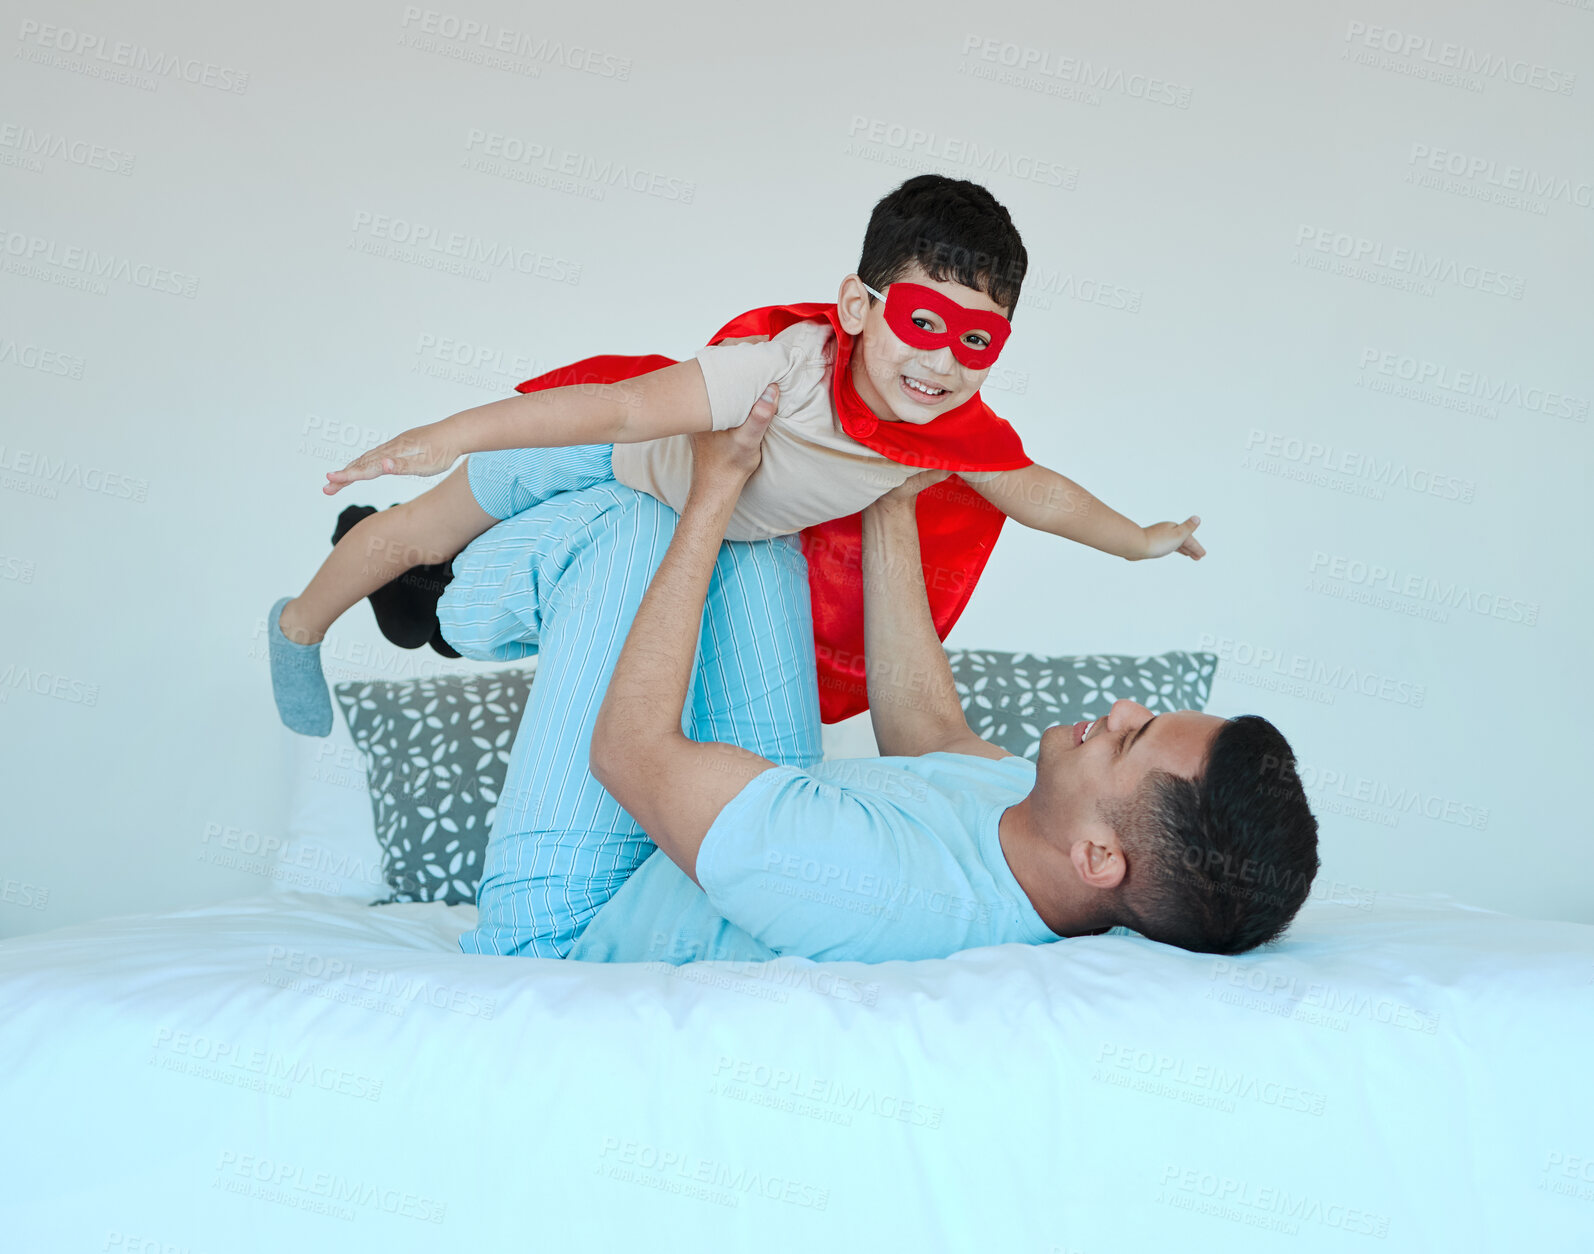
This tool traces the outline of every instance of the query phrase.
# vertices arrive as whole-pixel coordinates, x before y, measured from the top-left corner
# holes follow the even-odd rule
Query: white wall
[[[1594,921],[1586,789],[1589,580],[1594,11],[1586,0],[1195,6],[1171,2],[891,6],[529,6],[482,0],[430,11],[401,4],[161,5],[8,4],[0,101],[0,466],[1,935],[256,891],[260,881],[206,862],[206,830],[281,831],[294,746],[276,721],[262,651],[264,612],[314,569],[343,501],[318,494],[321,473],[377,438],[503,394],[521,377],[595,351],[688,353],[733,313],[769,302],[834,298],[875,199],[920,168],[983,180],[1015,214],[1034,264],[992,401],[1041,458],[1144,522],[1200,511],[1209,560],[1130,564],[1010,529],[952,643],[1053,653],[1215,647],[1226,655],[1212,708],[1265,713],[1293,738],[1321,804],[1326,877],[1351,894],[1433,889],[1515,912]],[[486,263],[464,277],[378,237],[383,219],[519,250],[528,272]],[[327,646],[334,675],[412,673],[434,659],[386,648],[362,608]],[[477,132],[544,148],[551,164],[627,169],[644,190],[508,163],[484,173]],[[506,54],[426,29],[436,18],[516,43]],[[350,497],[386,505],[422,485],[395,481]],[[113,274],[82,289],[81,253],[112,260]],[[451,368],[446,341],[483,361]],[[1349,271],[1335,249],[1371,253]]]

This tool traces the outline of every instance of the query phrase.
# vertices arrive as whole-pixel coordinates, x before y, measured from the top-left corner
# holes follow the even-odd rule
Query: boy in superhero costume
[[[590,358],[518,385],[518,396],[480,406],[402,434],[327,476],[326,493],[387,473],[438,475],[465,453],[467,462],[429,492],[353,525],[299,598],[278,600],[268,620],[274,693],[285,725],[306,735],[328,735],[333,715],[319,660],[319,643],[335,619],[366,595],[395,597],[392,584],[413,568],[445,563],[490,526],[556,493],[615,479],[681,510],[691,479],[691,432],[738,426],[760,399],[777,403],[758,470],[747,483],[727,530],[727,540],[750,540],[801,532],[808,559],[822,719],[831,723],[865,710],[860,510],[925,467],[956,472],[917,499],[921,550],[933,622],[943,640],[963,610],[1006,518],[1133,560],[1179,552],[1198,560],[1205,553],[1193,534],[1200,518],[1138,526],[1059,473],[1031,462],[1012,428],[988,409],[978,391],[1007,340],[1028,257],[1006,210],[978,184],[925,174],[909,180],[875,205],[857,272],[843,278],[836,303],[765,307],[735,318],[686,362],[659,356]],[[424,628],[412,645],[436,637]]]

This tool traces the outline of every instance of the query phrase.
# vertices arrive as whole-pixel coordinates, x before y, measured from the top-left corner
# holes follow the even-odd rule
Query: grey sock
[[[319,644],[302,645],[289,641],[280,628],[280,614],[290,598],[285,597],[274,604],[268,617],[269,657],[274,696],[283,724],[293,731],[308,736],[325,737],[331,733],[333,721],[331,701],[321,664]]]

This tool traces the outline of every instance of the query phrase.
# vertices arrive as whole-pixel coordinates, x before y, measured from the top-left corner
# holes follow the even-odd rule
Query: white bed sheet
[[[1437,902],[1381,900],[1373,910],[1314,903],[1280,949],[1235,960],[1196,956],[1122,936],[980,950],[924,963],[606,966],[460,955],[453,942],[474,912],[432,904],[374,908],[315,894],[270,894],[216,907],[98,922],[0,943],[0,1100],[5,1113],[2,1247],[22,1251],[150,1251],[662,1250],[1247,1251],[1585,1251],[1594,1248],[1594,926],[1529,921]]]

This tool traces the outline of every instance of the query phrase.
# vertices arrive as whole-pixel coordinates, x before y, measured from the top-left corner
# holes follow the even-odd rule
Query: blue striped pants
[[[454,559],[454,577],[438,607],[444,637],[465,656],[483,660],[540,659],[491,828],[478,900],[479,924],[459,938],[464,952],[563,957],[591,917],[656,848],[639,826],[592,777],[587,766],[592,728],[615,663],[643,594],[672,537],[678,517],[667,505],[611,480],[548,497],[491,528]],[[781,764],[807,769],[820,759],[820,727],[806,564],[796,538],[723,543],[709,588],[682,727],[695,740],[732,742]],[[542,456],[579,450],[534,450]]]

